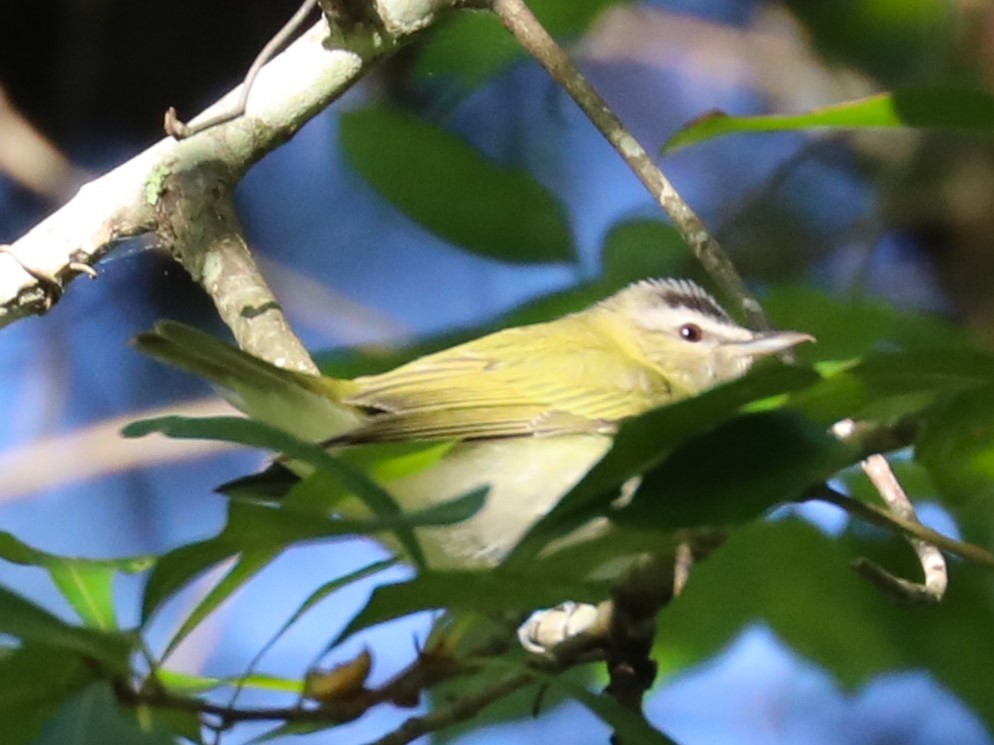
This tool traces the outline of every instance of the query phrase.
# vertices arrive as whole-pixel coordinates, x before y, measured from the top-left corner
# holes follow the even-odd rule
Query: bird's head
[[[636,282],[603,301],[599,306],[612,317],[612,325],[618,333],[667,378],[692,395],[744,374],[758,358],[776,354],[802,342],[815,340],[809,334],[792,331],[752,331],[737,324],[711,295],[694,282],[682,279],[652,279]]]

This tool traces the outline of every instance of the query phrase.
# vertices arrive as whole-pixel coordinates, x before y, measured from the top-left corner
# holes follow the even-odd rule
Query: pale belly
[[[590,434],[542,438],[515,438],[459,444],[438,463],[421,472],[385,484],[405,510],[414,510],[467,493],[483,485],[491,485],[482,511],[467,521],[444,528],[420,529],[417,534],[430,566],[434,568],[467,568],[493,565],[506,555],[529,527],[552,508],[606,453],[613,441],[607,436]]]

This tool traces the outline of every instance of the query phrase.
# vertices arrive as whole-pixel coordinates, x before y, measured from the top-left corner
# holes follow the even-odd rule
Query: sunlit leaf
[[[154,561],[151,557],[138,557],[104,560],[99,560],[62,556],[45,552],[30,546],[9,533],[0,532],[0,558],[16,564],[40,567],[48,571],[55,585],[87,626],[99,629],[110,630],[116,628],[113,599],[113,580],[118,572],[135,573],[147,570]]]
[[[875,128],[949,129],[988,134],[994,133],[994,97],[978,90],[932,89],[909,89],[875,95],[816,109],[806,113],[789,115],[731,116],[718,111],[701,117],[677,132],[664,146],[664,152],[672,152],[676,149],[728,134],[750,132],[764,132],[821,128],[852,129]]]
[[[458,137],[400,110],[372,108],[343,114],[339,120],[341,143],[349,162],[388,201],[425,228],[456,245],[483,256],[510,262],[575,262],[575,247],[562,203],[523,170],[498,165],[488,160]]]
[[[484,504],[486,487],[415,512],[362,520],[340,519],[249,503],[233,502],[229,504],[227,522],[223,530],[214,538],[180,547],[160,558],[150,576],[143,600],[143,621],[147,621],[155,610],[197,576],[224,560],[250,552],[261,559],[267,552],[277,552],[295,543],[304,541],[410,530],[419,527],[441,527],[458,523],[476,514]],[[238,587],[233,578],[218,598],[223,600],[223,593]]]
[[[375,515],[399,515],[401,511],[391,495],[366,475],[330,454],[318,445],[303,441],[281,430],[258,421],[239,417],[190,418],[174,416],[168,416],[131,423],[121,431],[125,436],[136,437],[158,432],[174,438],[187,439],[214,439],[274,450],[294,459],[298,459],[334,477],[351,493],[364,502]],[[420,566],[424,565],[424,556],[413,532],[400,520],[395,529],[397,539],[408,553],[414,563]]]
[[[205,693],[221,688],[234,686],[283,693],[298,694],[302,692],[303,685],[301,680],[261,674],[253,674],[220,678],[196,675],[161,668],[156,670],[156,678],[170,691],[186,695]]]

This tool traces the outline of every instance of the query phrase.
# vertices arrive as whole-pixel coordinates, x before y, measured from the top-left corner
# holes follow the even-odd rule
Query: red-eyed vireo
[[[384,484],[403,508],[413,510],[461,495],[486,484],[491,487],[484,508],[469,520],[448,528],[423,529],[418,533],[431,567],[462,567],[494,564],[509,551],[528,527],[551,508],[608,450],[620,421],[743,375],[757,358],[777,353],[813,337],[794,331],[753,332],[735,323],[710,295],[690,280],[642,280],[582,311],[548,322],[502,330],[418,359],[381,374],[342,380],[286,371],[185,326],[164,321],[135,341],[140,350],[207,378],[233,394],[232,402],[252,417],[335,449],[369,443],[446,440],[458,442],[433,466]],[[302,476],[308,469],[286,462]]]

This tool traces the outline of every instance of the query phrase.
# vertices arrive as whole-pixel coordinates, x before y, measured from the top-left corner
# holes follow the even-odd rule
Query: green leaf
[[[575,262],[575,247],[562,203],[523,170],[493,164],[459,138],[409,114],[384,108],[372,108],[343,114],[339,119],[341,144],[351,165],[388,201],[413,220],[445,240],[483,256],[513,263]]]
[[[663,153],[670,153],[682,147],[732,133],[786,131],[820,128],[851,129],[876,128],[949,129],[989,134],[994,133],[994,97],[979,90],[933,89],[910,89],[884,93],[820,108],[805,113],[792,115],[732,116],[719,112],[711,113],[701,117],[677,132],[663,147]]]
[[[625,423],[620,430],[610,451],[547,515],[531,528],[509,557],[508,562],[526,561],[551,540],[569,532],[602,513],[610,501],[619,494],[620,485],[632,477],[642,475],[660,464],[675,446],[692,436],[708,431],[750,402],[801,389],[820,380],[813,371],[801,368],[771,365],[730,383],[716,387],[700,395],[659,408]]]
[[[875,533],[872,541],[849,532],[836,539],[799,520],[753,523],[736,530],[726,544],[696,568],[683,594],[660,615],[656,657],[672,673],[707,660],[743,630],[757,623],[764,623],[797,653],[823,667],[845,686],[861,685],[882,672],[925,669],[983,718],[989,728],[994,728],[994,682],[988,672],[994,656],[994,635],[990,635],[994,591],[989,570],[960,563],[950,564],[951,587],[941,604],[925,609],[913,609],[897,604],[849,570],[849,561],[863,554],[916,580],[920,570],[903,538]]]
[[[185,618],[166,646],[161,658],[167,658],[185,638],[211,613],[216,609],[235,592],[276,558],[281,552],[277,549],[266,549],[258,550],[246,549],[240,555],[238,559],[219,582],[199,601],[195,607]]]
[[[5,745],[20,745],[34,742],[59,705],[96,678],[98,671],[81,655],[68,651],[64,648],[30,643],[0,657],[0,727]]]
[[[105,560],[97,560],[63,556],[48,553],[30,546],[9,533],[0,532],[0,558],[16,564],[40,567],[48,571],[54,583],[85,624],[96,629],[111,630],[116,628],[112,590],[113,580],[118,572],[137,573],[147,570],[155,561],[150,557],[139,557]]]
[[[763,298],[763,306],[779,327],[799,329],[816,336],[817,343],[796,347],[796,355],[804,361],[849,359],[889,350],[893,352],[920,349],[962,349],[968,345],[968,335],[965,330],[933,315],[898,310],[887,300],[871,297],[833,296],[801,286],[779,286],[771,289]]]
[[[967,349],[918,349],[906,352],[873,354],[855,365],[829,375],[816,385],[792,395],[790,406],[827,426],[846,417],[886,421],[926,409],[945,395],[994,384],[994,357]]]
[[[602,252],[602,285],[607,286],[604,295],[617,290],[634,281],[650,277],[684,277],[699,280],[705,280],[697,262],[693,258],[678,231],[670,225],[659,220],[649,219],[623,220],[612,225],[604,241]]]
[[[352,619],[344,631],[329,647],[333,647],[358,631],[383,622],[421,611],[443,608],[453,610],[471,610],[488,613],[504,613],[510,611],[522,611],[554,605],[566,598],[578,601],[599,601],[606,596],[609,587],[603,582],[579,582],[569,579],[496,569],[477,571],[423,571],[410,580],[377,587],[364,608]]]
[[[233,682],[240,688],[250,686],[249,680],[253,680],[255,676],[250,675],[255,669],[261,660],[283,635],[304,615],[319,603],[340,589],[361,580],[374,575],[397,563],[396,559],[392,558],[372,563],[360,569],[325,583],[311,593],[297,609],[256,654],[247,667],[248,675]],[[298,682],[298,692],[303,690]]]
[[[229,504],[227,522],[223,530],[215,537],[199,543],[182,546],[160,558],[149,579],[143,600],[143,624],[158,607],[195,577],[223,560],[250,552],[259,557],[266,552],[279,551],[296,542],[356,535],[369,535],[388,531],[411,530],[416,527],[443,527],[468,519],[481,509],[485,501],[485,487],[419,511],[367,520],[334,519],[308,513],[290,511],[251,503],[233,502]],[[227,584],[225,591],[235,589],[238,584]]]
[[[994,514],[994,384],[951,397],[929,416],[923,433],[916,443],[916,459],[928,469],[938,489],[954,504],[975,506],[981,503],[985,504],[984,512],[988,515]]]
[[[35,745],[106,745],[110,743],[117,745],[176,745],[177,741],[175,735],[154,725],[142,726],[131,714],[131,710],[118,707],[109,683],[103,682],[91,685],[77,694],[63,705],[52,720],[46,724],[42,737],[37,741]]]
[[[450,15],[434,27],[418,54],[414,70],[417,77],[426,83],[441,75],[447,88],[457,87],[464,92],[477,86],[500,73],[514,63],[525,58],[524,50],[503,27],[495,15],[488,13],[464,13]],[[602,11],[620,0],[529,0],[529,6],[550,34],[574,36],[581,34]]]
[[[249,674],[222,678],[202,676],[159,668],[156,672],[156,677],[168,690],[185,695],[190,695],[208,692],[221,688],[235,686],[281,693],[300,694],[303,690],[303,682],[298,679],[293,679],[261,674]]]
[[[131,423],[121,431],[125,436],[136,437],[158,432],[174,438],[189,439],[214,439],[278,451],[293,459],[299,460],[334,477],[342,486],[361,500],[375,515],[399,515],[401,510],[391,495],[366,475],[325,451],[321,446],[305,442],[281,430],[258,421],[239,417],[190,418],[174,416],[168,416]],[[397,521],[395,530],[397,538],[417,566],[424,566],[424,555],[412,531],[401,521]]]
[[[113,670],[123,672],[128,669],[127,660],[134,643],[130,637],[117,633],[108,633],[72,626],[64,622],[40,607],[0,586],[0,634],[9,634],[23,642],[61,648],[93,659]]]
[[[159,607],[196,577],[221,562],[236,555],[240,548],[228,541],[215,538],[181,546],[160,557],[152,571],[146,584],[142,601],[142,625],[146,624]]]
[[[774,505],[793,501],[809,488],[823,482],[843,468],[857,461],[861,454],[844,445],[822,427],[791,412],[774,411],[734,418],[709,433],[686,442],[678,448],[657,468],[646,473],[642,483],[629,505],[612,513],[612,519],[628,527],[650,526],[672,530],[688,527],[735,525],[755,518]]]

